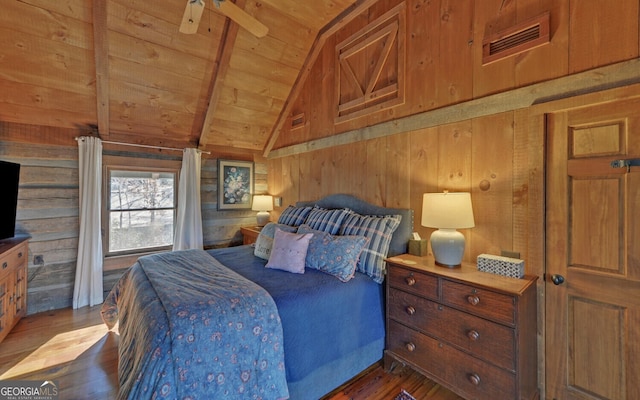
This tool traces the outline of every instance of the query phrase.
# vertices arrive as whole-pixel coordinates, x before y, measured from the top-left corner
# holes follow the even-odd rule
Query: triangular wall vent
[[[549,12],[529,20],[528,20],[483,39],[483,65],[491,63],[506,57],[526,51],[550,42],[549,22]]]

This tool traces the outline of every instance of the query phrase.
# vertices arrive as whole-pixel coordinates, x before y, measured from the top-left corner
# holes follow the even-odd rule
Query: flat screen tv
[[[4,239],[14,237],[15,233],[16,216],[19,184],[20,164],[3,161],[0,161],[0,185],[2,193],[0,196],[0,239]]]

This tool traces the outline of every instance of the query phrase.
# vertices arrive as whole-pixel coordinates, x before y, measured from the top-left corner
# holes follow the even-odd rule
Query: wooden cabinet
[[[4,339],[17,322],[21,318],[26,314],[27,284],[26,274],[27,270],[28,248],[28,237],[15,237],[10,239],[0,240],[0,342]]]
[[[241,227],[241,232],[243,236],[243,243],[244,245],[251,244],[255,243],[260,232],[262,228],[260,227]]]
[[[537,368],[537,316],[536,277],[510,278],[478,271],[474,264],[464,264],[459,268],[448,268],[435,265],[432,258],[403,255],[388,259],[387,292],[387,344],[385,352],[385,366],[388,370],[395,361],[406,364],[467,399],[538,399]]]

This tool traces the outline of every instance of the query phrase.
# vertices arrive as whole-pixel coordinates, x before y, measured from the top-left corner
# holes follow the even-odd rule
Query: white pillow
[[[256,240],[254,254],[257,257],[267,260],[269,259],[272,248],[274,235],[276,230],[282,230],[288,232],[295,232],[297,228],[291,226],[270,222],[262,228],[259,235]]]

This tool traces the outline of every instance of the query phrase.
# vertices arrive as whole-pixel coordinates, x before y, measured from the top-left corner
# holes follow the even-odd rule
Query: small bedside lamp
[[[270,195],[254,195],[253,198],[252,210],[258,211],[257,216],[257,226],[262,227],[266,225],[269,221],[270,217],[269,211],[273,211],[273,197]]]
[[[424,193],[423,198],[423,204],[421,225],[426,227],[439,228],[431,234],[430,241],[434,256],[437,265],[452,267],[460,266],[464,252],[465,240],[464,235],[456,230],[462,228],[471,228],[475,226],[470,193],[450,193],[445,191],[444,193]]]

